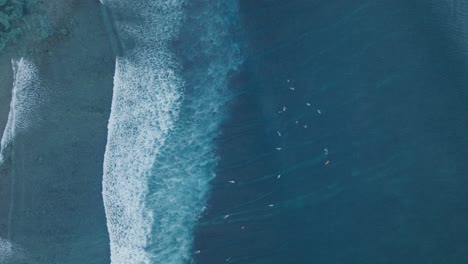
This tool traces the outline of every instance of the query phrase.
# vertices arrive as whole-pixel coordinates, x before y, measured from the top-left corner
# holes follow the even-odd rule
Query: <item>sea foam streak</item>
[[[104,2],[113,14],[124,51],[123,56],[118,58],[114,83],[114,94],[104,168],[103,192],[111,244],[111,263],[149,263],[182,264],[190,260],[193,229],[205,203],[210,181],[214,176],[216,161],[213,143],[223,116],[223,107],[226,100],[227,75],[229,71],[236,68],[240,62],[237,46],[232,44],[227,32],[230,17],[227,11],[231,6],[227,4],[197,2],[194,14],[186,14],[185,27],[181,25],[184,13],[183,7],[191,5],[178,1],[109,1]],[[181,69],[176,62],[174,53],[170,49],[169,42],[176,38],[179,30],[184,30],[184,38],[178,38],[182,43],[177,54],[182,56],[179,61],[196,67]]]
[[[10,175],[11,179],[10,184],[10,203],[8,211],[7,235],[9,240],[0,238],[0,262],[5,264],[10,263],[31,263],[27,258],[24,250],[10,241],[13,227],[12,218],[13,207],[15,206],[15,172],[11,166],[12,160],[14,137],[26,131],[30,126],[34,125],[35,116],[33,116],[37,109],[42,105],[46,103],[45,97],[39,95],[45,92],[41,90],[40,85],[42,82],[39,77],[38,70],[34,63],[24,58],[17,60],[12,60],[14,79],[10,109],[6,126],[1,139],[0,150],[0,167],[6,167],[10,166]]]
[[[0,238],[0,263],[5,264],[10,264],[31,263],[35,263],[28,259],[23,249],[7,240]]]
[[[28,129],[28,127],[34,123],[35,117],[31,116],[40,105],[45,103],[44,98],[38,95],[42,92],[39,87],[41,82],[39,78],[38,70],[34,64],[26,59],[22,58],[18,60],[12,60],[14,79],[10,109],[7,122],[2,137],[0,145],[0,166],[7,166],[11,159],[13,152],[13,143],[14,137]],[[10,194],[10,205],[9,207],[7,233],[10,239],[12,224],[12,213],[14,205],[15,172],[11,169]]]
[[[108,128],[108,140],[104,161],[103,194],[111,246],[111,263],[151,263],[155,257],[153,253],[148,251],[151,237],[151,230],[154,224],[153,211],[145,201],[148,195],[148,181],[151,176],[154,160],[157,155],[176,119],[182,94],[181,88],[183,84],[180,78],[176,75],[177,65],[167,46],[169,41],[176,35],[182,14],[182,1],[113,1],[102,1],[115,16],[117,31],[121,40],[125,43],[123,56],[117,58],[114,80],[114,90],[111,113]]]
[[[8,149],[11,147],[13,136],[26,130],[29,126],[33,124],[34,120],[28,113],[34,112],[34,109],[45,103],[44,96],[39,96],[39,86],[40,80],[38,76],[38,70],[34,64],[25,58],[22,58],[18,60],[12,60],[12,64],[14,75],[14,79],[10,109],[6,126],[1,140],[0,157],[0,165],[4,162],[9,153]]]

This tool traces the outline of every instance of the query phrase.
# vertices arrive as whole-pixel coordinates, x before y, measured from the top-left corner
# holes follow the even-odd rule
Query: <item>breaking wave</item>
[[[205,204],[210,181],[214,176],[216,161],[214,141],[224,114],[224,106],[229,97],[227,89],[229,73],[237,68],[241,61],[238,48],[231,38],[229,30],[235,22],[236,8],[235,3],[214,3],[176,1],[133,1],[103,0],[102,2],[110,11],[122,50],[121,56],[117,57],[114,81],[114,91],[104,165],[103,194],[111,246],[111,263],[184,263],[192,257],[192,231]]]

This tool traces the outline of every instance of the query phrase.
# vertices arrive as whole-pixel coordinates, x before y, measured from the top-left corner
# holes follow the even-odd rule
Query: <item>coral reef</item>
[[[0,0],[0,52],[4,50],[7,45],[21,38],[25,37],[29,40],[40,40],[46,38],[49,32],[49,23],[42,11],[40,11],[41,4],[45,4],[44,2],[36,0]]]
[[[4,48],[7,43],[17,38],[21,35],[22,31],[21,26],[22,19],[27,12],[27,7],[28,3],[24,0],[0,0],[0,51]]]

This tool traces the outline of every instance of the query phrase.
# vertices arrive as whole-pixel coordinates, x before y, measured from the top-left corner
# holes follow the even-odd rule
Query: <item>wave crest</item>
[[[223,3],[186,3],[182,1],[152,1],[146,6],[143,1],[129,2],[117,1],[103,1],[113,13],[124,54],[118,58],[114,82],[114,93],[104,167],[103,192],[111,244],[111,263],[185,263],[190,259],[194,226],[205,204],[210,181],[215,175],[216,159],[214,141],[225,113],[224,106],[229,97],[227,90],[229,73],[237,68],[241,61],[239,49],[227,31],[231,27],[237,12],[235,5]],[[180,43],[176,48],[174,42]]]

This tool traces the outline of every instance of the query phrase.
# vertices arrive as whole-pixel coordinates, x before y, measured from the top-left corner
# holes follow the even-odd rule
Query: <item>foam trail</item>
[[[30,118],[27,113],[30,112],[30,108],[35,108],[44,103],[43,97],[38,96],[38,92],[35,88],[40,81],[38,76],[38,70],[32,62],[26,59],[22,58],[18,60],[12,60],[12,64],[14,75],[14,79],[10,109],[6,126],[2,135],[0,151],[0,165],[4,162],[6,157],[14,135],[28,129],[28,127],[34,123],[34,118]]]
[[[14,79],[10,109],[7,122],[0,143],[0,167],[7,167],[12,162],[14,137],[28,129],[34,122],[35,118],[27,114],[35,111],[33,110],[45,103],[44,97],[39,96],[40,92],[37,86],[41,81],[38,76],[38,70],[32,62],[26,59],[22,58],[18,60],[12,60]],[[13,219],[13,212],[15,208],[15,186],[16,188],[15,171],[11,165],[10,178],[10,193],[7,224],[7,233],[8,239],[12,239]]]
[[[111,256],[112,263],[151,263],[155,257],[153,253],[147,250],[151,237],[151,231],[154,221],[152,209],[145,202],[148,192],[148,180],[151,176],[154,159],[157,155],[176,119],[182,94],[181,88],[183,83],[176,73],[178,67],[167,46],[169,41],[175,36],[182,16],[182,1],[111,1],[102,1],[116,17],[116,26],[120,39],[125,43],[123,56],[117,58],[112,106],[108,127],[108,139],[104,162],[103,195],[110,238]]]
[[[10,262],[14,255],[13,245],[8,241],[0,238],[0,260],[5,263]]]
[[[31,260],[27,258],[25,253],[23,249],[9,241],[2,238],[0,238],[0,263],[5,264],[13,264],[30,263],[32,264]]]
[[[111,244],[111,263],[150,263],[183,264],[190,260],[192,253],[193,229],[205,203],[210,181],[214,176],[217,159],[214,153],[214,141],[224,114],[228,73],[240,64],[239,50],[230,37],[228,29],[236,9],[229,3],[205,3],[194,1],[193,5],[179,1],[152,1],[146,5],[139,1],[128,4],[118,1],[103,0],[116,20],[116,26],[123,48],[123,56],[118,58],[114,83],[114,95],[109,126],[109,132],[104,165],[103,192]],[[197,66],[183,69],[179,67],[169,43],[176,38],[182,43],[177,51],[180,63]],[[194,13],[184,13],[183,7],[190,9]],[[181,37],[177,37],[178,30],[182,30]]]

